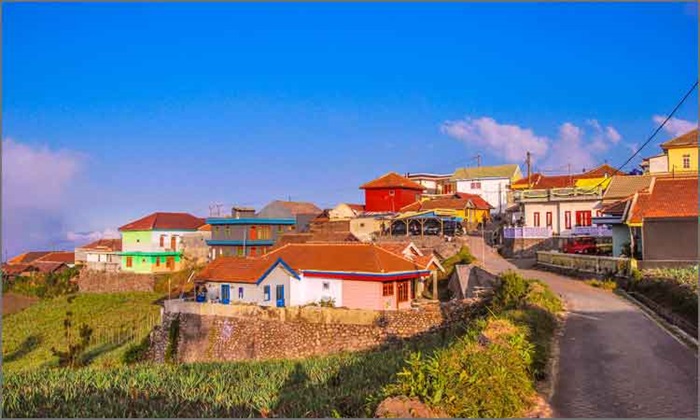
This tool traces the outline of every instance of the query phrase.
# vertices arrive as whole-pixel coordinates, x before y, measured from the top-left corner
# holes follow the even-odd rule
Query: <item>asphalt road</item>
[[[555,417],[657,417],[698,418],[698,362],[694,351],[679,342],[644,314],[639,308],[613,293],[594,288],[578,280],[549,272],[514,266],[487,247],[482,251],[480,241],[475,240],[470,244],[473,254],[479,259],[483,254],[486,268],[498,272],[508,269],[516,269],[528,278],[537,278],[544,281],[565,300],[569,312],[560,341],[560,352],[552,402]]]

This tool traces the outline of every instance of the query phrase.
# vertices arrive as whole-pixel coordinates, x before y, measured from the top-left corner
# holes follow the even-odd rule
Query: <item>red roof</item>
[[[538,173],[531,174],[530,180],[531,188],[536,189],[569,188],[575,186],[576,180],[583,179],[610,177],[614,175],[622,175],[623,173],[606,164],[604,164],[594,169],[583,173],[567,175],[559,175],[549,176]],[[528,178],[526,176],[512,183],[512,187],[528,186]]]
[[[698,130],[697,128],[680,136],[670,140],[661,144],[661,148],[665,150],[670,148],[681,147],[698,146]]]
[[[471,208],[483,210],[488,210],[492,208],[481,196],[474,194],[460,193],[456,193],[453,197],[436,198],[423,201],[417,201],[400,209],[401,212],[414,211],[422,211],[427,210],[444,209],[463,210],[466,208]]]
[[[30,252],[27,252],[19,255],[9,260],[7,264],[25,264],[30,263],[44,256],[48,255],[51,251],[34,251]]]
[[[366,183],[359,187],[362,189],[375,189],[392,188],[418,190],[421,191],[427,189],[423,186],[413,181],[394,172],[390,172],[372,181]]]
[[[30,264],[3,264],[2,271],[4,275],[18,275],[24,272],[29,271],[37,271],[37,269]]]
[[[204,219],[196,217],[188,213],[179,213],[157,212],[129,223],[119,228],[120,231],[160,230],[195,230],[206,223]]]
[[[698,217],[698,177],[691,178],[656,178],[650,188],[650,192],[640,192],[630,211],[627,219],[628,223],[639,223],[646,219],[655,218],[675,218]]]
[[[75,252],[66,252],[62,251],[60,252],[52,252],[34,261],[37,262],[57,262],[69,264],[74,264],[75,260]]]
[[[356,204],[346,203],[347,206],[351,209],[359,213],[364,211],[365,207],[363,204]]]
[[[110,252],[122,251],[122,241],[119,237],[119,239],[101,239],[81,247],[78,249],[87,250]]]
[[[385,274],[403,272],[410,272],[424,270],[419,265],[407,259],[372,244],[310,244],[288,244],[265,255],[257,258],[219,257],[203,269],[196,278],[200,280],[225,281],[255,283],[279,258],[296,271],[328,271],[332,272]]]

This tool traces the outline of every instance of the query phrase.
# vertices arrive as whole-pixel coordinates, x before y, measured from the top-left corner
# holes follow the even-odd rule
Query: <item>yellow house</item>
[[[645,173],[651,174],[678,173],[689,173],[698,172],[698,128],[661,144],[663,154],[644,159],[641,165]]]
[[[443,197],[417,201],[400,209],[400,213],[413,212],[437,211],[461,218],[470,227],[489,219],[491,207],[481,196],[474,194],[460,193],[456,193],[447,197]]]

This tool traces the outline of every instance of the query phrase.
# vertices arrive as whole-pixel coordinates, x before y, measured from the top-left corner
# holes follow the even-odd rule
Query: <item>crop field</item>
[[[76,324],[85,323],[94,329],[94,345],[88,349],[92,363],[103,366],[112,366],[119,363],[121,356],[129,342],[139,340],[146,336],[154,323],[159,320],[160,307],[154,302],[163,295],[156,293],[134,293],[98,294],[79,294],[70,305],[65,296],[42,300],[19,312],[3,317],[2,345],[3,363],[3,374],[52,366],[55,362],[55,358],[50,351],[51,347],[61,348],[65,347],[64,329],[63,324],[67,310],[73,311],[73,319]]]

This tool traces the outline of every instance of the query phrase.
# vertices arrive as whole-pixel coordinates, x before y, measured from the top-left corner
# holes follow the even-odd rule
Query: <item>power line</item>
[[[673,116],[676,112],[686,100],[695,89],[698,85],[698,80],[696,80],[693,85],[683,97],[677,104],[671,112],[644,143],[621,165],[616,169],[616,172],[620,172],[631,160],[640,153],[642,149],[647,146],[658,133]],[[605,180],[605,178],[598,183],[590,188],[588,191],[591,191],[601,185]]]

